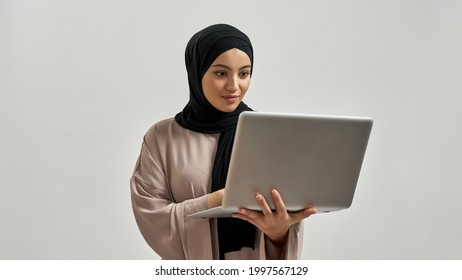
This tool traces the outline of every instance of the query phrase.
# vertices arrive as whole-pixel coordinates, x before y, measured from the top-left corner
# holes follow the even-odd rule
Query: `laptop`
[[[190,217],[212,218],[217,217],[229,217],[241,208],[260,210],[254,196],[257,192],[263,195],[271,208],[275,208],[270,192],[273,188],[278,190],[288,211],[298,211],[314,206],[320,214],[349,208],[351,206],[373,123],[372,119],[368,117],[332,116],[260,112],[242,112],[239,117],[222,204],[221,206],[194,213]]]

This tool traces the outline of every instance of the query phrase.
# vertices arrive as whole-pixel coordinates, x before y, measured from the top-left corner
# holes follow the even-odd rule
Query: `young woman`
[[[163,259],[296,259],[300,256],[303,234],[302,220],[315,213],[316,209],[308,209],[295,213],[288,213],[276,189],[271,194],[277,210],[271,210],[262,195],[257,194],[255,198],[261,208],[260,212],[243,209],[231,218],[206,219],[189,218],[188,215],[198,211],[217,206],[221,204],[228,166],[238,117],[241,112],[251,109],[242,101],[249,87],[253,68],[253,49],[249,38],[236,28],[222,23],[208,27],[195,34],[188,43],[185,54],[190,94],[189,101],[182,111],[172,118],[161,121],[149,129],[144,138],[140,154],[131,181],[132,204],[136,220],[143,237],[156,253]]]

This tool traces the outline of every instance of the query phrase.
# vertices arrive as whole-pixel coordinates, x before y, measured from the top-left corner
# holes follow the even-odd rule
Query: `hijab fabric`
[[[181,126],[192,131],[209,134],[220,133],[216,155],[212,171],[212,192],[223,188],[225,185],[238,117],[241,112],[253,110],[242,101],[234,111],[229,113],[220,111],[208,102],[202,90],[202,78],[215,59],[222,53],[234,48],[240,49],[249,56],[253,69],[253,50],[249,38],[243,33],[234,27],[224,24],[217,24],[208,27],[193,35],[186,47],[185,60],[188,75],[189,91],[189,101],[182,111],[176,115],[175,120]],[[224,259],[224,253],[238,251],[245,246],[254,249],[255,235],[255,226],[243,220],[232,218],[217,218],[220,259]]]

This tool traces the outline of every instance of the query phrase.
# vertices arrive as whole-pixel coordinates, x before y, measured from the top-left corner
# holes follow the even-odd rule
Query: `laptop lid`
[[[234,209],[247,208],[256,210],[260,209],[255,200],[255,192],[261,193],[274,210],[274,205],[270,194],[271,188],[276,188],[281,195],[288,211],[296,211],[311,207],[317,207],[318,213],[340,210],[351,206],[373,122],[371,118],[357,117],[311,115],[259,112],[242,112],[239,118],[222,205],[225,209],[230,208]]]

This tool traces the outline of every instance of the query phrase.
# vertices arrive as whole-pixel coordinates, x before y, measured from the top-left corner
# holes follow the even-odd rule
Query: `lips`
[[[232,103],[234,103],[238,101],[239,99],[239,95],[231,95],[229,96],[222,96],[223,99],[227,101],[227,102],[231,104]]]

